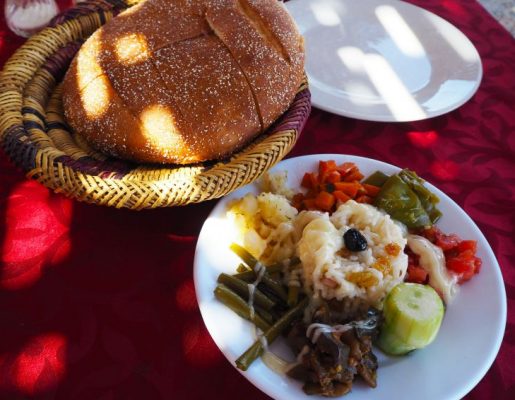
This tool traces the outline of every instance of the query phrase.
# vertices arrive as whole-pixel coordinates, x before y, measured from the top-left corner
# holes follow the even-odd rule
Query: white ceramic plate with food
[[[394,0],[293,0],[285,4],[293,17],[305,39],[306,57],[306,70],[309,80],[313,106],[345,116],[361,119],[379,121],[412,121],[435,117],[455,109],[471,98],[479,86],[482,75],[481,61],[478,52],[466,36],[447,21],[428,11],[405,2]]]
[[[486,239],[471,218],[451,199],[432,185],[426,184],[441,200],[439,207],[444,215],[437,224],[445,233],[456,233],[464,239],[477,240],[478,254],[483,262],[481,272],[462,285],[455,299],[447,309],[442,326],[434,342],[425,348],[401,357],[388,357],[378,350],[374,351],[379,360],[377,388],[372,389],[356,380],[352,392],[345,397],[351,400],[376,398],[387,399],[460,399],[478,383],[492,364],[498,352],[504,332],[506,320],[506,294],[499,265]],[[237,234],[226,217],[228,202],[249,192],[260,193],[257,184],[249,184],[219,201],[202,228],[195,253],[194,276],[197,298],[204,321],[212,338],[231,364],[255,341],[254,330],[251,324],[239,317],[215,298],[213,294],[220,272],[233,273],[240,260],[228,249]],[[304,173],[308,171],[316,172],[320,160],[334,160],[339,164],[345,162],[354,162],[366,177],[378,169],[388,174],[399,172],[399,168],[376,160],[353,156],[329,154],[298,157],[283,161],[274,167],[271,172],[284,170],[288,171],[288,184],[292,189],[300,191],[300,182]],[[274,399],[322,399],[322,397],[304,395],[301,383],[273,371],[258,358],[244,374],[249,381]],[[271,347],[285,358],[294,359],[283,340],[279,338]]]

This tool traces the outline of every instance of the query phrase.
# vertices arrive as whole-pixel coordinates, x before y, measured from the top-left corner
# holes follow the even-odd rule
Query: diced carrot
[[[367,194],[366,190],[360,182],[359,187],[359,188],[356,196],[358,197],[362,195],[366,195]]]
[[[310,210],[316,210],[317,208],[315,203],[315,199],[313,198],[303,199],[303,204],[305,208],[305,209]]]
[[[347,182],[360,181],[362,178],[363,180],[364,175],[360,173],[358,169],[355,170],[348,174],[343,178],[343,181]]]
[[[337,190],[332,193],[332,194],[336,199],[342,203],[344,203],[352,198],[346,194],[342,191]]]
[[[301,186],[309,189],[311,184],[310,173],[306,172],[303,177],[301,182]]]
[[[349,162],[346,162],[339,166],[337,170],[341,173],[342,178],[346,175],[350,173],[355,170],[357,170],[357,166],[353,163]]]
[[[361,186],[359,183],[355,182],[336,182],[338,183],[334,183],[335,189],[341,191],[349,196],[349,197],[354,198],[357,194]]]
[[[319,164],[319,174],[321,175],[326,173],[329,172],[335,171],[337,168],[337,166],[334,160],[329,160],[327,161],[320,161]]]
[[[317,183],[317,179],[316,174],[312,173],[305,173],[302,180],[301,185],[303,187],[308,188],[306,189],[311,189],[315,188],[318,182]]]
[[[355,199],[356,202],[361,203],[371,204],[373,203],[373,199],[370,197],[366,195],[361,195]]]
[[[305,198],[315,198],[319,191],[318,188],[314,188],[316,189],[309,189],[305,195]]]
[[[292,199],[292,206],[299,210],[299,211],[303,209],[303,205],[304,195],[303,193],[298,193],[294,195]]]
[[[315,200],[315,204],[317,208],[323,211],[330,211],[332,208],[335,202],[335,197],[331,194],[325,191],[321,191],[317,196]]]
[[[336,170],[336,164],[333,160],[329,160],[327,161],[320,161],[319,164],[319,172],[318,179],[319,183],[323,183],[327,182],[328,177],[332,172]]]
[[[340,182],[341,180],[341,175],[338,171],[334,170],[329,173],[326,178],[326,182],[333,183]]]
[[[381,188],[377,186],[364,183],[362,185],[365,190],[367,195],[371,197],[376,197],[379,192],[381,189]]]

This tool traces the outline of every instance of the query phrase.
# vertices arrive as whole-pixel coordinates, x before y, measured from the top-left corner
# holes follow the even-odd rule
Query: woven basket
[[[184,205],[221,197],[255,180],[287,154],[295,143],[310,112],[310,96],[306,81],[302,84],[289,110],[265,133],[241,151],[225,161],[182,166],[141,165],[107,157],[94,151],[66,125],[63,114],[60,82],[73,57],[85,39],[116,14],[135,3],[118,0],[92,0],[80,5],[56,17],[49,27],[28,40],[5,65],[0,77],[0,140],[7,154],[26,171],[28,177],[35,179],[55,191],[84,202],[121,208],[140,209]]]

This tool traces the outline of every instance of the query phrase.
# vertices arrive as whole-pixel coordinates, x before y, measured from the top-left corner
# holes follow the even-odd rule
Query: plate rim
[[[462,39],[469,43],[474,52],[475,60],[478,67],[478,71],[473,86],[461,99],[433,112],[423,110],[426,115],[414,118],[398,118],[391,114],[387,114],[381,113],[371,114],[366,111],[361,112],[357,112],[358,106],[349,111],[337,107],[332,105],[333,101],[325,102],[319,102],[317,92],[327,93],[322,90],[315,84],[310,85],[312,96],[312,106],[321,110],[345,117],[368,121],[379,122],[411,122],[420,121],[440,116],[446,114],[459,108],[471,99],[477,92],[482,82],[484,71],[481,55],[472,41],[454,24],[437,14],[429,10],[414,4],[398,0],[384,0],[384,4],[397,4],[401,7],[415,9],[422,13],[426,13],[431,15],[442,24],[447,24],[460,35]],[[330,5],[330,0],[291,0],[284,4],[291,15],[290,7],[294,4],[301,4],[304,8],[314,2],[323,2]],[[304,38],[306,34],[302,32],[300,24],[295,20],[299,30]],[[310,73],[306,70],[308,81],[313,81]],[[387,108],[386,103],[382,102],[381,105]],[[337,95],[332,97],[339,98]]]
[[[493,364],[498,354],[504,338],[507,320],[507,299],[505,283],[499,263],[488,240],[472,218],[449,196],[432,184],[426,181],[430,189],[436,191],[439,196],[444,196],[475,228],[480,236],[487,245],[484,250],[494,262],[493,269],[502,289],[498,293],[501,301],[500,318],[495,342],[491,346],[488,356],[483,362],[481,366],[469,380],[467,384],[455,390],[454,396],[448,399],[460,399],[468,393],[481,381]],[[202,226],[195,249],[193,271],[195,294],[204,325],[212,339],[232,367],[238,372],[245,377],[248,382],[266,394],[274,399],[281,399],[286,398],[271,387],[267,386],[263,380],[252,380],[245,372],[238,369],[226,353],[216,341],[211,332],[210,327],[206,324],[204,316],[205,310],[201,305],[202,303],[198,283],[201,278],[198,253],[199,246],[206,222],[218,212],[228,200],[224,197],[217,202]],[[309,160],[327,158],[331,159],[344,157],[347,161],[359,163],[361,161],[371,161],[387,167],[402,170],[397,165],[367,157],[348,154],[326,153],[319,153],[287,158],[275,165],[273,169],[279,172],[281,164],[295,160]],[[246,188],[255,186],[255,181],[237,190],[236,193]],[[316,400],[324,398],[317,396],[305,397]]]

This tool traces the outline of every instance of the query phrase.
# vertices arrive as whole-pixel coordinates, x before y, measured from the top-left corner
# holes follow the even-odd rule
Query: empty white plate
[[[405,2],[393,0],[293,0],[285,4],[293,17],[305,39],[306,57],[306,70],[309,80],[313,106],[348,117],[377,121],[411,121],[425,119],[441,115],[457,108],[471,98],[480,84],[482,73],[481,61],[478,52],[466,36],[451,24],[433,13]]]

